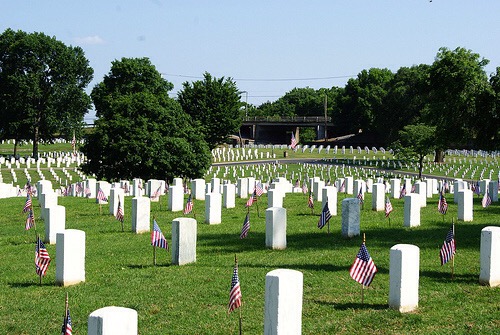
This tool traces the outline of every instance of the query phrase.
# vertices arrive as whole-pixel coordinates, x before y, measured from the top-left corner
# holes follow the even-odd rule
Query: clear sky
[[[148,57],[165,78],[174,84],[173,97],[182,87],[182,82],[199,80],[205,71],[217,77],[232,77],[243,94],[241,98],[255,105],[275,100],[295,87],[343,87],[348,79],[371,67],[386,68],[395,71],[403,66],[432,63],[440,47],[450,48],[465,47],[491,61],[485,70],[492,73],[500,64],[500,0],[383,0],[286,0],[267,1],[207,0],[101,0],[67,1],[57,0],[35,1],[3,1],[0,11],[0,31],[10,28],[30,32],[42,32],[70,45],[82,47],[95,72],[88,93],[109,72],[112,61],[124,57]]]

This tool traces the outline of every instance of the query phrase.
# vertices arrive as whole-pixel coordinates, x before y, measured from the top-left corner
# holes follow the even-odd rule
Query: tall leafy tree
[[[339,126],[346,132],[357,132],[359,128],[366,132],[377,134],[378,129],[377,126],[377,117],[383,114],[383,103],[388,91],[390,83],[394,75],[390,70],[386,69],[370,68],[372,69],[362,71],[358,74],[357,78],[349,79],[342,93],[338,96],[337,101],[338,110],[334,115],[334,119]]]
[[[90,106],[90,98],[85,92],[86,87],[92,79],[93,71],[81,48],[68,46],[57,40],[42,33],[29,33],[8,29],[0,35],[0,120],[0,135],[4,137],[11,137],[17,140],[30,138],[33,142],[33,157],[38,158],[38,145],[40,140],[49,141],[53,140],[55,134],[62,135],[68,139],[72,137],[73,131],[80,129],[83,123],[83,118]]]
[[[230,78],[215,78],[205,71],[203,80],[196,81],[192,83],[187,82],[183,83],[183,88],[178,94],[178,100],[182,107],[182,109],[201,125],[201,131],[210,148],[214,148],[219,144],[224,143],[230,135],[238,132],[242,122],[241,108],[241,93],[238,89],[235,82]]]
[[[444,150],[450,147],[461,147],[473,145],[474,139],[478,136],[480,129],[476,129],[475,120],[479,119],[488,120],[483,113],[488,111],[483,108],[478,108],[478,102],[480,97],[488,87],[488,79],[484,68],[489,62],[478,54],[464,48],[459,47],[454,50],[450,50],[446,48],[440,48],[435,60],[430,69],[430,84],[429,107],[425,120],[426,124],[437,126],[437,144],[435,160],[441,162]]]
[[[409,67],[401,67],[394,75],[390,83],[380,114],[376,119],[376,128],[384,145],[395,141],[399,136],[399,132],[406,125],[418,123],[423,113],[425,113],[429,92],[429,75],[430,65],[422,64]]]
[[[171,180],[175,177],[185,177],[194,178],[201,177],[211,164],[211,157],[208,145],[203,139],[201,133],[189,115],[184,112],[178,102],[168,96],[168,92],[174,88],[172,84],[162,78],[160,74],[147,58],[123,58],[119,61],[114,61],[109,72],[99,84],[94,87],[91,96],[95,106],[97,119],[95,123],[94,132],[89,135],[82,150],[87,156],[88,160],[83,167],[84,171],[108,180],[129,179],[135,177],[146,179],[153,178]]]
[[[424,158],[435,150],[436,146],[436,126],[429,126],[422,123],[417,123],[419,124],[407,125],[399,132],[399,139],[393,144],[397,157],[400,158],[412,160],[417,160],[419,172],[418,179],[422,177]]]

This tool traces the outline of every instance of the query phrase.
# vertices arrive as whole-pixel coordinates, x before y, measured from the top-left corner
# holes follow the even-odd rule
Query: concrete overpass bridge
[[[253,140],[256,143],[286,143],[290,142],[292,132],[298,141],[300,141],[300,128],[314,128],[316,133],[316,139],[320,139],[327,138],[328,128],[333,128],[331,117],[317,116],[295,116],[291,117],[248,117],[244,118],[240,131],[242,138]]]

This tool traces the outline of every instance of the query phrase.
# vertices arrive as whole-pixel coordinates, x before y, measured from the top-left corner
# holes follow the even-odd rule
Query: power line
[[[336,79],[351,78],[357,75],[343,75],[341,76],[337,76],[317,77],[295,78],[231,78],[237,81],[260,82],[274,82],[297,81],[304,81],[327,80]],[[203,79],[203,77],[199,76],[176,74],[161,73],[162,75],[169,76],[185,78],[198,79]]]

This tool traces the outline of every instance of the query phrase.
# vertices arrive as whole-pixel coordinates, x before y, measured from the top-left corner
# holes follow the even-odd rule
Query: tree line
[[[500,68],[488,77],[484,69],[488,61],[470,50],[459,48],[454,50],[440,49],[433,64],[404,67],[394,73],[387,69],[374,68],[362,71],[343,87],[322,88],[318,90],[310,88],[294,88],[276,101],[254,106],[241,102],[242,93],[231,78],[216,78],[205,72],[202,80],[184,83],[176,98],[168,97],[174,85],[164,79],[148,58],[124,58],[112,62],[109,73],[93,88],[90,97],[85,90],[93,78],[93,71],[81,48],[69,46],[42,33],[29,33],[8,29],[0,35],[0,139],[15,139],[14,154],[18,141],[33,140],[33,157],[38,158],[38,141],[52,141],[56,136],[68,139],[83,137],[83,116],[93,107],[97,116],[94,131],[85,136],[85,144],[81,149],[88,158],[83,168],[86,173],[110,180],[133,177],[171,179],[176,176],[201,177],[211,163],[210,150],[227,141],[229,135],[238,133],[245,111],[250,116],[315,116],[324,115],[325,100],[338,134],[362,131],[373,135],[378,144],[410,147],[415,143],[425,143],[424,148],[435,150],[437,159],[442,159],[443,150],[452,147],[496,148],[498,144],[500,93]],[[425,135],[426,139],[417,141],[414,137]]]

